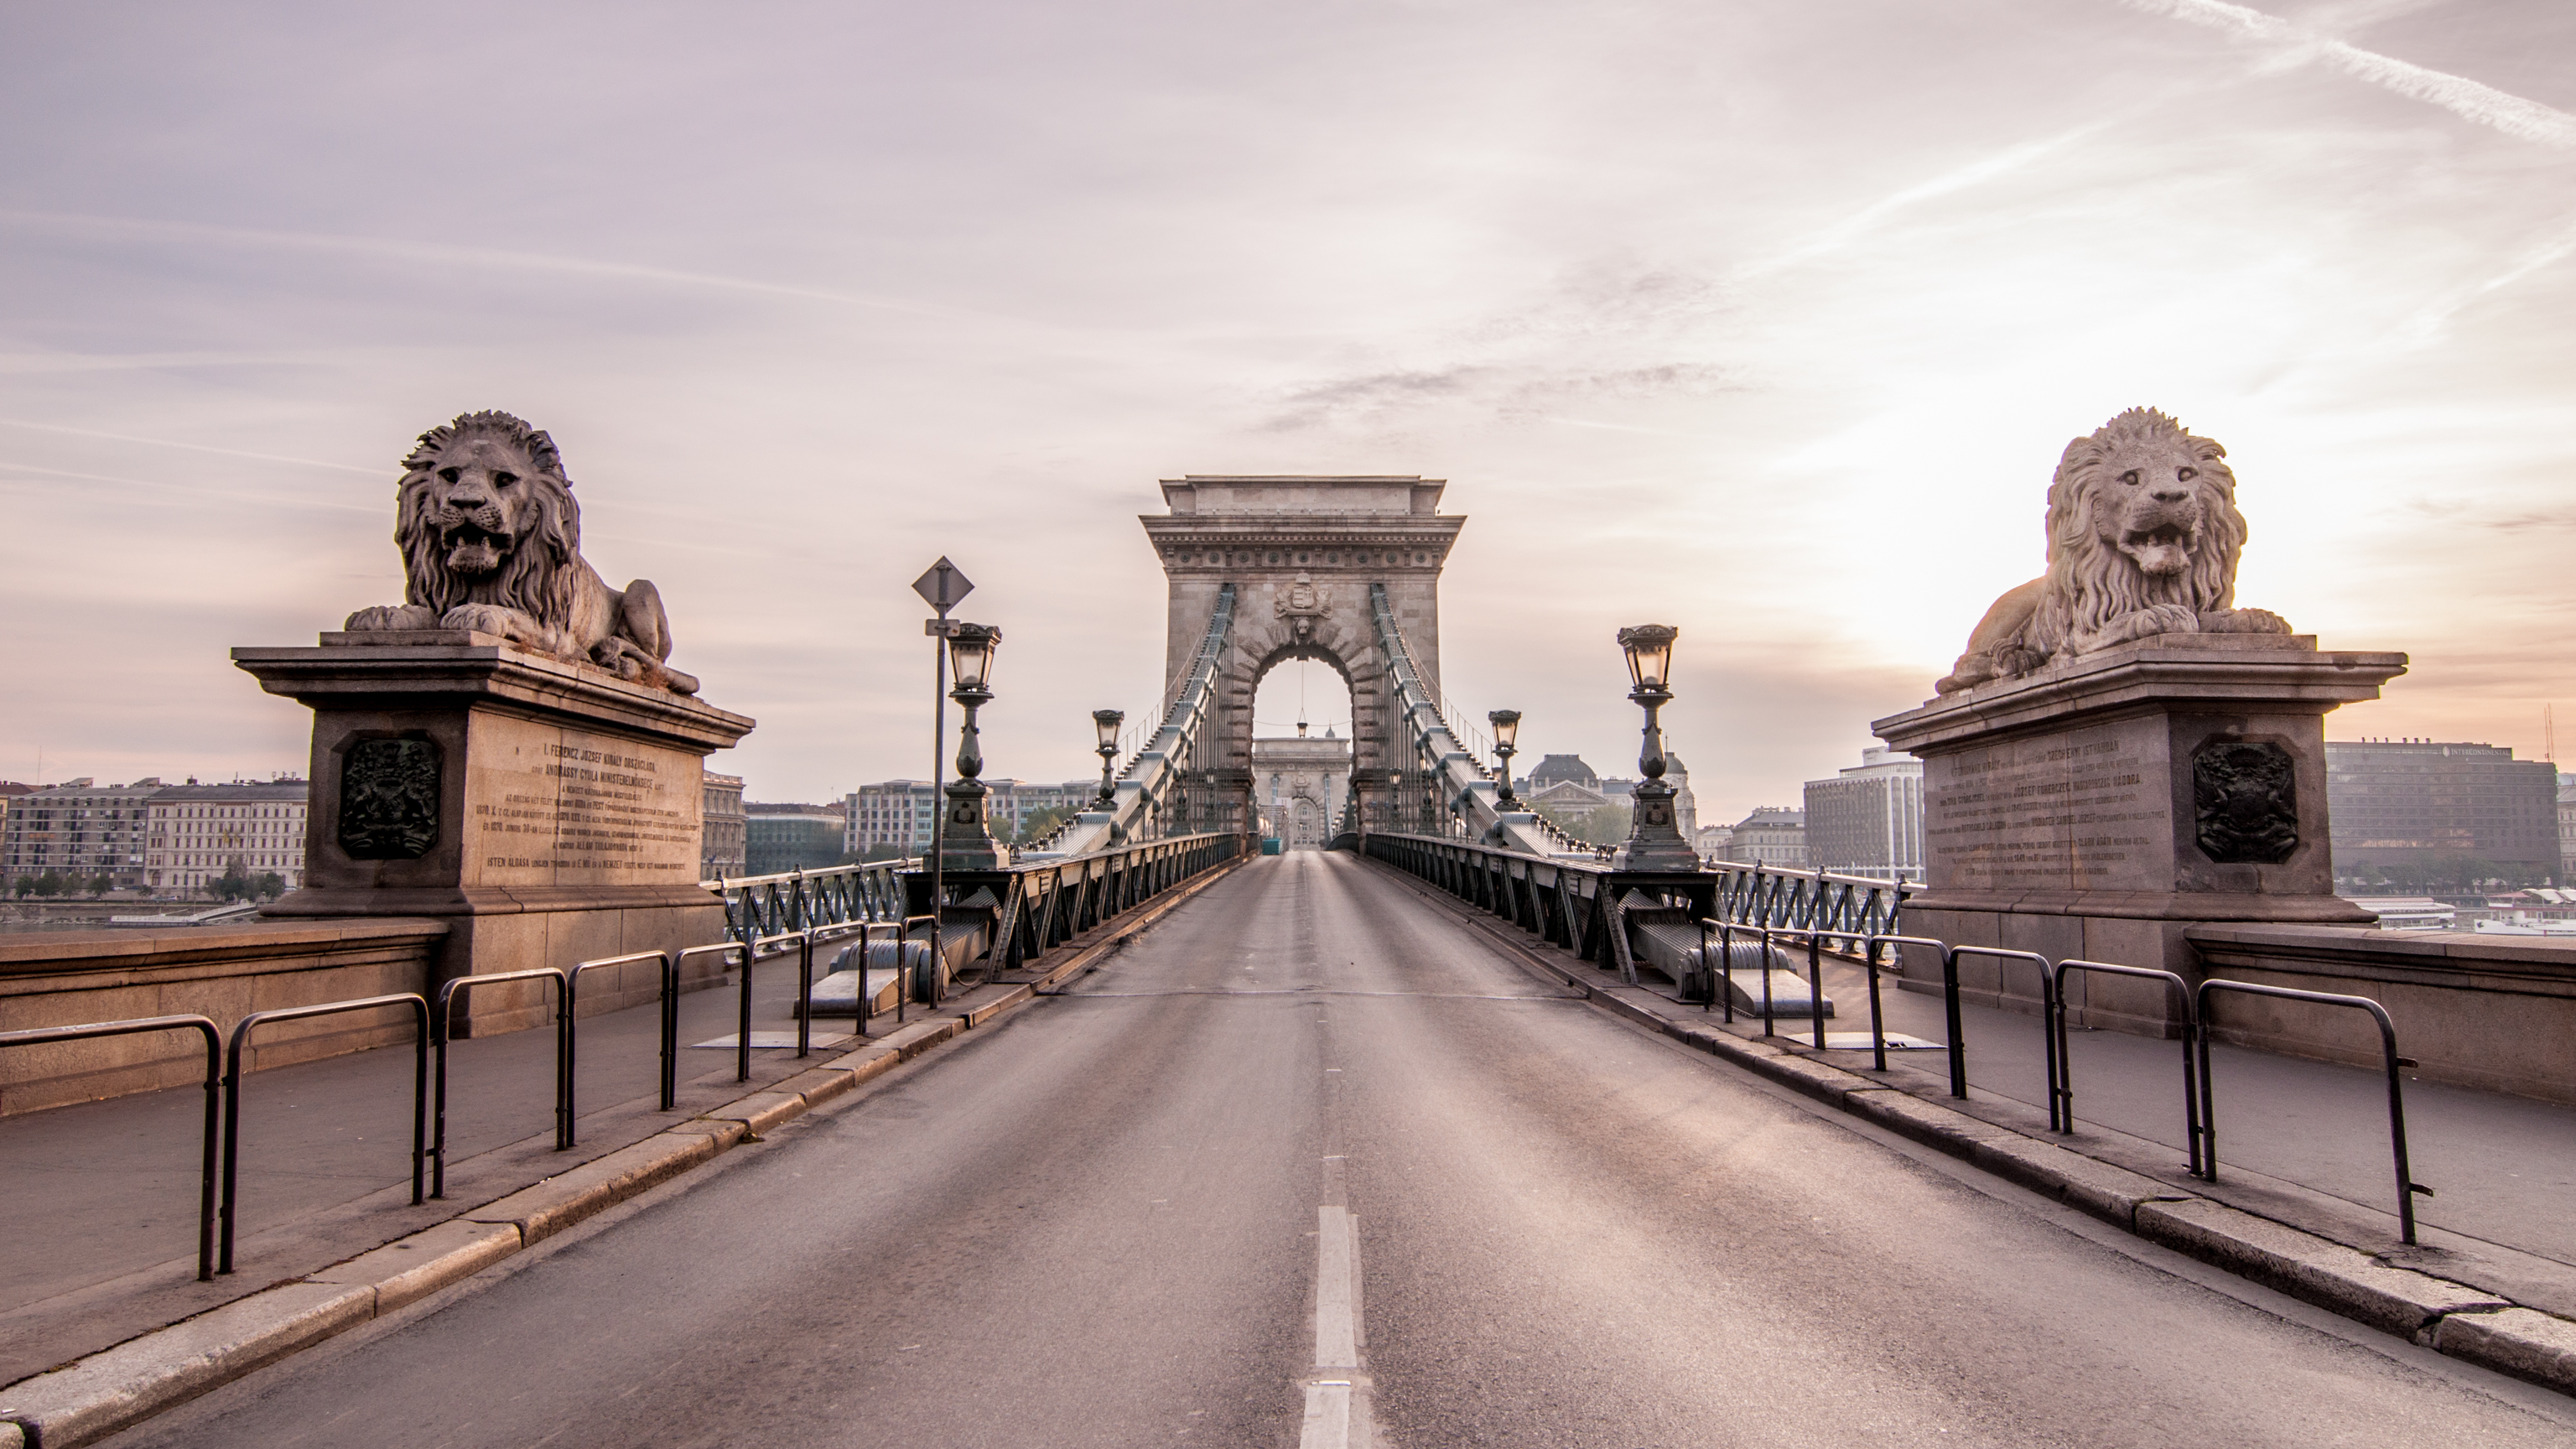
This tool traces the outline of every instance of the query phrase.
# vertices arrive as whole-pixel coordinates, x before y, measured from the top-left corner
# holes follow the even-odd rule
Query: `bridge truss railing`
[[[1422,677],[1403,638],[1382,585],[1370,585],[1370,605],[1379,647],[1387,663],[1393,716],[1402,724],[1395,746],[1410,752],[1410,768],[1397,768],[1384,820],[1360,823],[1365,830],[1385,829],[1488,843],[1526,855],[1552,859],[1573,855],[1593,856],[1593,848],[1574,840],[1533,811],[1503,811],[1497,804],[1499,790],[1488,769],[1466,749],[1443,715],[1441,694]]]
[[[1249,840],[1239,831],[1225,830],[1132,842],[1085,854],[1018,863],[996,871],[945,871],[949,915],[979,908],[990,911],[989,974],[1015,968],[1242,855]],[[912,877],[926,891],[926,874]]]
[[[1225,654],[1230,645],[1236,604],[1235,585],[1223,584],[1200,646],[1173,692],[1159,726],[1126,763],[1114,781],[1110,806],[1081,811],[1019,855],[1024,862],[1065,859],[1098,853],[1124,843],[1243,828],[1241,799],[1226,799],[1206,784],[1203,774],[1217,742],[1211,737]]]
[[[723,896],[727,938],[740,944],[766,937],[860,922],[896,922],[902,920],[906,897],[901,875],[920,866],[919,860],[895,860],[738,878],[721,878],[706,885]]]
[[[1624,982],[1638,983],[1632,916],[1642,909],[1653,915],[1695,920],[1714,909],[1714,879],[1705,872],[1629,871],[1591,859],[1546,858],[1506,846],[1441,836],[1372,830],[1360,838],[1362,853],[1412,874],[1468,903],[1500,916],[1583,959],[1619,972]]]
[[[1856,954],[1865,938],[1900,934],[1903,899],[1917,888],[1907,882],[1721,861],[1707,867],[1718,881],[1716,919],[1734,925],[1814,932],[1837,943],[1830,949]]]

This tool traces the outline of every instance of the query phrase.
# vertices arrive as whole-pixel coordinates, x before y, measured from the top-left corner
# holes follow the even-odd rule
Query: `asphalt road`
[[[1567,1446],[1979,1444],[2566,1445],[2576,1433],[2565,1404],[2179,1263],[2031,1197],[1879,1139],[1712,1060],[1608,1019],[1513,965],[1404,882],[1343,854],[1261,859],[1220,882],[1065,996],[1034,1005],[584,1231],[385,1324],[242,1381],[116,1442],[202,1446],[995,1446],[1280,1445],[1350,1443]]]

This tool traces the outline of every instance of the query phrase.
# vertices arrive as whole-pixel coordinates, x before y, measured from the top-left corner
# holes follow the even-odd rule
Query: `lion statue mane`
[[[423,434],[403,463],[395,536],[406,566],[406,604],[365,608],[347,618],[348,631],[441,629],[470,630],[500,636],[525,649],[569,662],[594,664],[638,684],[694,695],[699,681],[666,666],[672,642],[665,610],[655,585],[641,579],[611,590],[580,555],[580,513],[558,451],[548,434],[505,412],[466,413]]]
[[[1935,690],[1946,695],[2159,634],[2207,632],[2288,634],[2291,626],[2271,611],[2233,607],[2235,574],[2249,527],[2234,502],[2235,480],[2218,442],[2188,433],[2177,420],[2140,407],[2067,444],[2046,500],[2047,574],[2005,593],[1977,624],[1965,652]]]

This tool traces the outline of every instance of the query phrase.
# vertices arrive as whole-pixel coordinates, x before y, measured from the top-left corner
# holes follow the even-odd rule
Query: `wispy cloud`
[[[2222,0],[2123,0],[2133,8],[2296,49],[2350,75],[2408,97],[2442,107],[2463,118],[2525,140],[2562,148],[2576,148],[2576,116],[2458,75],[2433,70],[2315,33],[2293,21]]]
[[[388,238],[226,226],[199,222],[0,209],[0,223],[78,232],[342,254],[428,266],[526,272],[764,295],[931,318],[1035,325],[1026,319],[970,309],[840,290],[612,260]]]
[[[55,478],[175,492],[199,499],[257,503],[299,510],[317,508],[381,516],[387,511],[381,503],[343,503],[301,495],[285,495],[233,488],[208,487],[202,484],[109,475],[47,467],[0,458],[0,488],[16,484],[34,484],[39,480],[7,477],[6,474],[32,474]]]
[[[1750,280],[1773,274],[1843,249],[1899,213],[1932,200],[1951,196],[2026,169],[2101,134],[2128,118],[2127,114],[2099,119],[2041,139],[2019,143],[1899,190],[1871,204],[1781,252],[1743,264],[1733,273],[1738,279]]]
[[[134,444],[349,472],[374,477],[397,476],[392,468],[369,468],[332,461],[234,449],[211,445],[155,438],[18,419],[0,418],[0,426]]]

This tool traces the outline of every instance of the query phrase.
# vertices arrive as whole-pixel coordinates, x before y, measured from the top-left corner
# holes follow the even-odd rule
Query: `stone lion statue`
[[[1953,693],[2158,634],[2195,632],[2290,633],[2290,625],[2271,611],[2233,607],[2234,580],[2248,525],[2234,503],[2234,479],[2218,442],[2190,434],[2172,417],[2144,408],[2125,411],[2094,433],[2071,440],[2054,475],[2047,502],[2048,572],[2004,594],[1983,617],[1951,673],[1935,685],[1937,694]]]
[[[664,606],[654,585],[641,579],[611,590],[579,554],[580,514],[555,444],[546,433],[505,412],[468,413],[423,434],[403,465],[395,537],[405,563],[406,604],[365,608],[348,617],[346,630],[465,629],[501,636],[526,649],[569,662],[595,664],[639,684],[693,695],[699,681],[666,666],[672,642]]]

